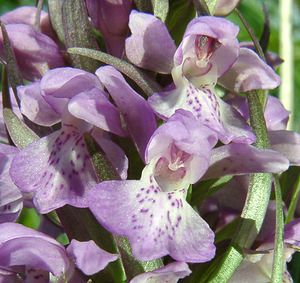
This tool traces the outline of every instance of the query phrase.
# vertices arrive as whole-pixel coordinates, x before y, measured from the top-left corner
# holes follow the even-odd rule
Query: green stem
[[[226,282],[230,279],[236,269],[240,264],[244,257],[242,250],[250,248],[259,232],[263,222],[270,197],[272,176],[267,173],[259,173],[250,175],[250,182],[246,202],[241,215],[240,225],[237,232],[234,236],[232,242],[226,252],[217,270],[214,271],[208,281],[209,282],[219,283]],[[247,94],[247,98],[249,106],[250,120],[251,125],[257,137],[256,144],[257,148],[267,148],[269,144],[266,126],[262,109],[262,105],[257,92],[252,92]]]
[[[298,201],[300,190],[300,174],[299,174],[296,181],[293,192],[290,204],[288,210],[286,218],[286,224],[293,220],[294,215]]]
[[[283,276],[284,252],[284,221],[282,201],[281,190],[278,176],[274,176],[275,186],[276,208],[276,223],[275,240],[275,244],[273,262],[271,282],[274,283],[279,283],[283,282],[282,280]]]

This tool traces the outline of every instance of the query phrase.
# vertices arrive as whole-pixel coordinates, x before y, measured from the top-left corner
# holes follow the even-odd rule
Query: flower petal
[[[92,240],[84,242],[80,242],[74,239],[73,239],[67,248],[67,253],[73,260],[75,264],[84,274],[88,275],[92,275],[104,269],[110,262],[115,261],[118,257],[118,255],[112,254],[105,251],[99,248]]]
[[[69,271],[72,267],[63,247],[55,240],[39,232],[16,223],[4,223],[0,225],[0,254],[1,252],[0,264],[2,267],[19,266],[25,265],[36,269],[40,269],[51,272],[56,276],[60,276]]]
[[[140,67],[160,73],[170,73],[173,66],[173,57],[176,50],[175,44],[171,37],[165,24],[154,16],[150,14],[132,11],[129,20],[129,25],[132,35],[126,39],[125,49],[127,57],[131,62]]]
[[[223,86],[231,91],[238,93],[243,92],[247,92],[252,90],[263,89],[273,89],[279,86],[280,83],[280,79],[273,69],[260,59],[258,55],[253,51],[247,48],[240,48],[239,56],[237,60],[229,70],[219,79],[219,83]]]
[[[268,134],[270,142],[271,148],[276,151],[281,153],[283,155],[289,160],[291,165],[295,166],[299,166],[300,164],[300,136],[298,133],[290,131],[284,130],[280,130],[282,131],[269,131]]]
[[[112,164],[114,168],[115,168],[121,179],[126,179],[127,177],[128,165],[128,159],[124,152],[122,148],[120,147],[101,131],[97,129],[96,131],[95,128],[92,132],[93,137],[105,153],[108,159]]]
[[[24,24],[8,24],[6,26],[7,32],[15,54],[17,62],[24,78],[31,81],[42,77],[45,72],[51,68],[59,67],[64,65],[63,58],[57,45],[53,40],[44,34],[38,31],[32,26]],[[0,55],[5,61],[3,50],[3,41],[2,34],[0,34]]]
[[[192,112],[197,119],[204,125],[218,133],[219,139],[226,144],[231,141],[241,143],[251,143],[255,141],[255,136],[246,122],[239,114],[236,110],[216,96],[211,89],[202,88],[202,89],[195,88],[192,84],[189,83],[170,91],[159,94],[152,95],[148,100],[153,109],[163,117],[169,117],[174,114],[177,109],[184,109]]]
[[[88,91],[94,88],[99,88],[97,89],[103,90],[101,83],[95,75],[80,69],[68,67],[60,68],[53,69],[47,72],[42,78],[40,87],[41,87],[42,94],[47,102],[53,107],[56,112],[63,114],[66,104],[71,98],[78,94],[82,92]]]
[[[100,223],[106,227],[110,232],[125,236],[129,238],[134,254],[139,260],[150,260],[158,258],[168,254],[175,259],[179,261],[194,262],[202,262],[210,260],[215,255],[215,248],[213,244],[214,235],[207,224],[193,209],[185,200],[185,190],[165,193],[160,191],[160,189],[151,176],[149,181],[109,181],[100,183],[89,193],[89,205],[91,210]]]
[[[111,132],[120,136],[126,136],[126,131],[122,128],[121,123],[120,114],[118,110],[99,89],[93,87],[93,89],[82,92],[73,97],[68,104],[68,109],[70,113],[74,116],[87,122],[103,130]]]
[[[59,114],[47,103],[42,95],[41,96],[40,83],[38,82],[29,85],[23,86],[18,87],[18,95],[20,99],[21,103],[21,109],[22,114],[26,116],[30,120],[35,123],[39,125],[47,126],[51,126],[59,122],[61,118]]]
[[[81,133],[78,133],[76,127],[65,123],[62,130],[56,132],[33,143],[16,155],[12,163],[10,174],[14,182],[23,193],[28,193],[32,194],[34,203],[40,213],[47,213],[66,204],[72,205],[76,207],[87,207],[86,194],[89,189],[96,184],[96,178],[86,146]]]
[[[9,222],[15,221],[18,217],[23,207],[23,202],[21,193],[18,189],[13,183],[9,175],[9,168],[11,164],[13,157],[19,152],[17,148],[8,145],[0,144],[0,223]]]
[[[289,165],[289,161],[282,155],[278,152],[273,150],[264,150],[256,148],[250,145],[244,144],[230,144],[221,146],[212,150],[212,155],[209,168],[203,179],[212,179],[227,175],[235,175],[262,172],[279,173],[284,171],[288,169]]]
[[[106,66],[98,69],[96,73],[100,80],[108,91],[122,114],[126,123],[127,128],[134,141],[142,159],[144,159],[145,151],[148,142],[151,136],[157,127],[154,114],[147,102],[137,93],[130,87],[121,74],[114,67]]]
[[[163,283],[164,282],[176,282],[180,279],[186,277],[191,274],[191,271],[186,263],[182,262],[173,262],[163,267],[150,272],[144,273],[137,276],[133,278],[130,282],[131,283],[143,283],[151,281],[159,282]]]

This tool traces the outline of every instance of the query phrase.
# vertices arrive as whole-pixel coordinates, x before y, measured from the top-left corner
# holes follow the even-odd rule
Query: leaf
[[[5,108],[3,110],[3,115],[6,127],[12,140],[17,147],[21,149],[25,148],[27,146],[31,143],[35,141],[40,138],[30,129],[30,128],[25,125],[11,109]]]
[[[159,18],[160,18],[164,23],[166,19],[168,14],[169,8],[169,0],[152,0],[153,11],[155,16]]]
[[[150,79],[144,72],[131,64],[118,58],[103,52],[95,50],[84,48],[69,48],[67,51],[72,54],[77,54],[94,59],[113,66],[114,67],[131,79],[141,88],[146,95],[151,96],[152,94],[161,90],[159,85],[155,81]]]
[[[20,101],[17,92],[17,86],[23,84],[23,80],[18,66],[16,60],[14,52],[10,42],[9,39],[5,26],[2,22],[0,22],[3,38],[4,52],[4,56],[6,60],[6,64],[8,76],[9,81],[12,88],[18,105],[20,105]]]
[[[64,44],[65,44],[65,39],[63,23],[62,12],[62,8],[63,0],[48,0],[48,7],[51,23],[51,24],[57,35],[60,41]]]
[[[224,176],[223,178],[210,180],[200,182],[197,186],[194,186],[192,193],[191,202],[189,203],[193,206],[198,205],[206,198],[212,195],[231,181],[232,177],[233,176]]]
[[[300,190],[300,174],[299,174],[295,183],[294,186],[293,190],[292,195],[288,209],[288,210],[286,217],[286,221],[284,222],[288,223],[292,221],[294,217],[294,213],[295,213],[298,202]]]
[[[190,21],[191,20],[195,17],[196,13],[193,5],[193,1],[181,0],[171,0],[170,3],[169,12],[166,20],[166,24],[169,30],[172,37],[175,41],[177,45],[182,41],[182,38],[187,25]]]
[[[87,48],[98,49],[98,46],[92,30],[91,24],[90,24],[84,0],[65,0],[62,5],[62,17],[64,30],[65,40],[65,44],[67,48],[72,47],[83,47]],[[83,69],[87,71],[93,72],[99,67],[99,63],[94,60],[89,59],[76,55],[71,54],[72,63],[75,67]]]

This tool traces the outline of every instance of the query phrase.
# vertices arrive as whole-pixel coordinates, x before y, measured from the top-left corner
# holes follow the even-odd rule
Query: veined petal
[[[280,79],[273,69],[260,59],[258,55],[253,51],[247,48],[240,48],[239,56],[237,60],[229,70],[219,79],[219,83],[223,86],[231,91],[238,93],[243,92],[247,92],[252,90],[263,89],[273,89],[279,86],[280,82]]]
[[[158,258],[168,254],[175,259],[179,261],[194,262],[204,262],[212,259],[215,253],[215,247],[213,243],[214,235],[207,224],[189,205],[185,200],[185,189],[166,193],[162,192],[155,182],[153,177],[148,177],[146,181],[109,181],[100,183],[89,193],[89,207],[99,222],[111,232],[128,237],[132,247],[134,255],[141,260],[150,260]]]
[[[21,103],[21,109],[22,114],[26,116],[30,120],[35,123],[39,125],[46,126],[51,126],[61,121],[61,115],[54,110],[45,100],[41,93],[40,87],[40,83],[36,82],[29,85],[23,86],[18,87],[18,95],[20,99]]]
[[[158,93],[151,96],[148,100],[153,109],[163,117],[169,117],[174,114],[177,109],[184,109],[192,112],[197,119],[204,125],[215,131],[218,135],[221,141],[226,144],[232,141],[239,143],[251,143],[255,141],[255,136],[252,132],[250,127],[237,111],[217,97],[212,91],[213,90],[203,88],[201,89],[196,88],[191,84],[183,84],[174,90],[173,90],[159,94]]]
[[[80,242],[74,239],[73,239],[70,244],[67,248],[68,255],[72,258],[75,264],[84,274],[88,275],[92,275],[104,269],[110,262],[115,261],[118,257],[118,255],[112,254],[105,251],[99,248],[92,240],[84,242]]]
[[[203,179],[212,179],[227,175],[237,175],[262,172],[280,173],[288,169],[289,165],[289,161],[282,155],[278,152],[273,150],[266,149],[264,150],[256,148],[253,146],[245,144],[229,144],[227,145],[221,146],[212,150],[212,156],[210,162],[210,166],[207,172],[204,176]]]
[[[28,193],[32,194],[34,203],[40,213],[46,213],[62,206],[68,204],[78,207],[87,207],[86,194],[89,189],[96,184],[96,177],[91,162],[89,154],[83,139],[82,133],[78,132],[75,126],[68,124],[64,124],[62,129],[33,143],[16,155],[12,163],[10,174],[14,182],[23,193]]]
[[[121,74],[115,68],[108,66],[97,69],[96,74],[100,80],[111,95],[119,110],[123,116],[128,130],[134,141],[142,159],[144,159],[145,151],[148,141],[157,127],[155,117],[153,111],[145,100],[129,86]]]
[[[279,130],[281,131],[269,131],[268,134],[270,142],[271,148],[276,151],[281,153],[283,155],[289,160],[291,165],[298,166],[300,165],[300,136],[298,133],[291,131],[283,130]]]
[[[191,271],[186,263],[182,262],[173,262],[163,267],[150,272],[144,273],[137,276],[133,278],[130,282],[131,283],[143,283],[153,281],[153,280],[158,283],[171,282],[175,283],[180,279],[186,277],[191,274]]]
[[[150,14],[132,11],[129,20],[129,25],[132,35],[126,39],[125,49],[128,59],[137,66],[157,72],[162,73],[170,73],[173,66],[173,58],[176,48],[175,44],[171,37],[165,24],[154,16]]]
[[[71,99],[68,104],[68,110],[73,116],[83,120],[103,130],[111,132],[120,136],[126,136],[126,131],[122,128],[121,123],[120,114],[118,110],[98,88],[92,88],[94,89],[84,91],[84,92],[78,94]]]

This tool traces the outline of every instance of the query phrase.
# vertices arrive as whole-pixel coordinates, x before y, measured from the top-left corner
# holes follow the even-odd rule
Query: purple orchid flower
[[[0,265],[0,282],[20,282],[20,280],[26,280],[21,282],[33,283],[34,282],[49,282],[50,278],[55,276],[55,282],[77,282],[78,278],[73,278],[76,273],[75,266],[81,270],[84,274],[89,275],[95,274],[106,267],[108,263],[116,260],[118,256],[106,252],[98,247],[93,241],[83,242],[72,240],[70,244],[66,249],[54,239],[44,234],[18,224],[12,223],[2,223],[0,227],[1,234],[0,239],[0,250],[1,254]]]
[[[191,271],[186,263],[180,262],[173,262],[163,267],[153,271],[141,274],[133,278],[130,282],[131,283],[142,283],[149,282],[154,280],[157,283],[163,283],[167,282],[174,283],[178,282],[178,280],[183,278],[186,277],[191,274]]]
[[[119,112],[111,102],[101,88],[100,82],[95,75],[80,70],[68,68],[63,68],[49,71],[40,83],[22,87],[20,94],[23,113],[30,118],[35,113],[38,118],[33,121],[50,125],[58,121],[58,116],[62,122],[61,129],[33,143],[16,155],[12,163],[10,174],[14,182],[23,193],[32,195],[34,204],[40,213],[46,213],[61,206],[68,204],[78,207],[87,207],[86,194],[91,187],[95,186],[97,182],[90,156],[84,141],[83,135],[86,131],[91,134],[99,144],[122,178],[126,178],[128,162],[126,157],[121,148],[112,142],[107,131],[119,135],[127,135],[122,127]],[[22,101],[29,98],[35,101],[40,107],[31,111],[33,104]],[[47,105],[46,111],[41,115],[36,114],[46,109],[43,105]],[[48,113],[56,119],[50,120]]]
[[[262,151],[246,144],[233,144],[222,146],[212,150],[217,142],[217,135],[208,128],[200,124],[189,111],[178,110],[169,120],[155,131],[147,147],[145,156],[146,164],[140,180],[110,181],[100,183],[89,194],[90,208],[100,223],[110,231],[128,237],[131,243],[134,255],[141,260],[148,260],[161,257],[167,254],[179,261],[196,262],[202,262],[210,259],[214,256],[213,233],[202,219],[189,205],[185,200],[188,186],[198,181],[205,173],[214,178],[229,174],[245,174],[251,172],[281,172],[287,169],[289,164],[286,158],[274,151]],[[251,162],[243,162],[249,158]],[[207,171],[209,164],[212,169]]]
[[[151,14],[141,13],[134,10],[130,13],[129,22],[129,27],[131,31],[131,36],[126,39],[125,49],[127,58],[133,63],[138,66],[146,69],[161,73],[171,73],[173,65],[173,57],[176,50],[176,46],[171,37],[165,24],[152,15]]]
[[[249,126],[239,114],[214,93],[214,88],[219,79],[229,88],[232,81],[238,81],[242,86],[247,85],[246,90],[273,88],[279,85],[279,78],[270,67],[263,63],[253,51],[240,48],[237,39],[238,27],[225,19],[214,17],[202,17],[195,19],[187,26],[182,42],[174,54],[174,44],[165,26],[158,19],[151,15],[132,11],[129,24],[132,34],[126,41],[126,49],[128,58],[134,63],[141,67],[160,72],[167,72],[170,68],[170,62],[174,60],[172,72],[175,88],[164,92],[152,95],[148,101],[161,118],[165,119],[174,114],[177,109],[189,110],[204,124],[217,132],[221,141],[226,144],[230,142],[245,143],[251,144],[256,140]],[[254,78],[253,69],[256,73],[259,68],[267,82],[260,80],[249,85],[250,80]],[[159,34],[162,36],[155,40],[151,40],[151,34]],[[243,76],[236,78],[236,69],[243,71]],[[162,46],[167,46],[168,53],[163,52]],[[143,19],[142,29],[139,27]],[[248,64],[253,59],[254,63]],[[135,55],[130,51],[134,50]]]
[[[185,200],[189,184],[194,183],[203,175],[209,165],[210,151],[217,141],[216,135],[207,128],[200,125],[189,112],[179,111],[154,133],[148,145],[146,152],[146,158],[147,164],[142,173],[141,180],[113,181],[102,182],[90,192],[90,208],[100,223],[113,233],[127,236],[130,240],[134,255],[140,260],[151,260],[168,254],[178,261],[197,262],[209,261],[214,255],[215,249],[213,244],[214,234],[202,219]],[[204,150],[199,151],[200,147]]]
[[[0,144],[0,204],[0,223],[11,222],[15,221],[18,217],[23,207],[23,201],[21,193],[18,189],[13,183],[9,175],[9,168],[11,164],[13,158],[19,151],[14,147],[8,145]]]
[[[56,43],[51,38],[36,30],[32,26],[24,24],[7,24],[6,29],[19,67],[24,78],[31,81],[41,78],[46,71],[53,68],[59,67],[64,65],[63,57]],[[2,60],[7,61],[4,55],[3,38],[2,33],[0,33],[0,56]]]
[[[37,7],[31,6],[22,6],[6,13],[1,16],[0,19],[4,24],[24,24],[34,26],[36,18],[37,11]],[[54,38],[54,32],[51,26],[50,19],[48,13],[42,10],[40,16],[40,28],[41,32],[52,38]]]
[[[286,130],[287,123],[289,118],[289,112],[286,110],[278,99],[272,96],[268,96],[264,114],[268,131],[269,138],[270,144],[270,148],[279,152],[285,156],[289,159],[291,165],[298,166],[300,165],[300,135],[295,132]],[[239,97],[229,100],[229,101],[239,112],[245,119],[249,119],[249,115],[247,103],[246,99]]]
[[[129,14],[132,8],[132,0],[86,0],[86,4],[88,12],[91,18],[93,25],[100,30],[104,38],[106,46],[108,52],[117,57],[122,57],[124,50],[125,43],[125,39],[129,32],[128,25]]]
[[[135,144],[142,159],[144,160],[146,147],[153,133],[157,127],[156,123],[155,116],[147,101],[143,99],[140,95],[133,90],[125,80],[121,73],[111,66],[105,66],[100,68],[95,72],[101,82],[108,92],[114,101],[122,115],[125,125]]]

